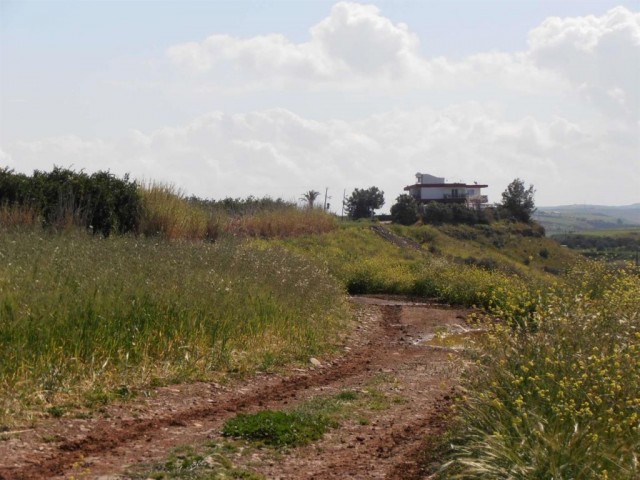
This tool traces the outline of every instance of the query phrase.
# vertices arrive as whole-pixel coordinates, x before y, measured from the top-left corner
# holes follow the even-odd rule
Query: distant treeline
[[[296,204],[279,199],[253,197],[217,200],[202,199],[194,196],[186,198],[170,186],[157,185],[143,186],[126,175],[122,179],[107,171],[100,171],[92,174],[58,167],[49,172],[35,170],[32,175],[17,173],[7,168],[0,168],[0,224],[9,225],[39,223],[46,227],[62,228],[72,226],[80,226],[105,236],[112,234],[139,233],[148,234],[150,220],[157,221],[158,214],[189,217],[188,222],[197,214],[201,216],[233,218],[265,212],[296,209]],[[160,190],[163,205],[152,199]],[[175,208],[183,204],[187,208]]]
[[[558,242],[572,249],[579,249],[583,250],[590,249],[594,249],[600,251],[622,248],[633,250],[640,248],[640,236],[636,235],[624,235],[608,236],[572,234],[558,234],[551,237]]]
[[[252,214],[263,211],[270,211],[297,208],[296,204],[292,202],[286,201],[280,198],[274,199],[270,197],[259,197],[250,196],[243,198],[235,198],[227,197],[221,200],[203,199],[196,196],[191,196],[187,199],[189,203],[209,209],[218,209],[223,211],[227,214],[233,216]]]

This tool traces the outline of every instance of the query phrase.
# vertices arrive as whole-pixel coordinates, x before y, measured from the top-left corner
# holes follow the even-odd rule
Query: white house
[[[467,203],[478,206],[488,203],[488,199],[486,195],[482,195],[481,190],[489,185],[482,185],[475,182],[473,184],[459,183],[446,183],[444,177],[436,177],[428,174],[416,173],[417,183],[407,186],[404,189],[420,203],[427,203],[432,201],[446,203]]]

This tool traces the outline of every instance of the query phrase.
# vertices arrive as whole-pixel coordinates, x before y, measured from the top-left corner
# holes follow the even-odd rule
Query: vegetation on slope
[[[354,224],[322,236],[293,238],[285,243],[298,251],[304,251],[326,261],[329,268],[354,293],[401,293],[434,297],[452,303],[481,306],[490,314],[490,320],[481,322],[490,332],[469,358],[475,366],[469,369],[459,406],[458,430],[439,478],[464,479],[486,478],[521,479],[582,479],[601,478],[632,479],[638,476],[637,453],[640,449],[640,313],[638,272],[610,268],[601,264],[578,260],[573,253],[520,224],[495,224],[485,233],[485,227],[394,227],[395,231],[423,242],[422,249],[401,248],[377,236],[367,226]],[[477,253],[493,260],[484,264],[459,261]],[[562,276],[548,273],[562,269]]]
[[[286,240],[281,243],[294,250],[314,257],[325,264],[334,275],[343,282],[350,293],[393,293],[435,298],[448,303],[482,307],[495,312],[505,309],[527,315],[541,289],[557,281],[558,277],[549,273],[556,270],[561,263],[576,258],[571,252],[565,252],[553,241],[540,237],[525,236],[531,230],[531,226],[499,224],[493,226],[393,227],[394,232],[419,241],[421,246],[415,249],[394,245],[371,230],[369,224],[352,223],[343,225],[340,229],[318,236],[303,236]],[[494,233],[501,242],[499,246],[492,246]]]
[[[536,479],[636,479],[640,473],[637,456],[640,446],[640,310],[637,300],[640,296],[640,283],[636,272],[613,271],[595,263],[582,263],[569,273],[567,282],[536,305],[536,312],[527,324],[506,317],[506,323],[494,324],[475,356],[476,366],[468,371],[463,400],[460,404],[459,430],[452,448],[450,460],[444,467],[440,477],[450,479],[471,479],[482,478],[523,480]]]

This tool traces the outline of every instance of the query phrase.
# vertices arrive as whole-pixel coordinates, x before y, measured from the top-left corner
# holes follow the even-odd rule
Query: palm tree
[[[313,209],[314,203],[320,194],[320,192],[313,190],[309,190],[311,191],[306,192],[302,195],[301,200],[303,200],[307,202],[308,206],[309,209]]]

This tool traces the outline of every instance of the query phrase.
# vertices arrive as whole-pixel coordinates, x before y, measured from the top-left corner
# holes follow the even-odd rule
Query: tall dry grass
[[[182,192],[171,185],[159,183],[148,183],[139,189],[142,201],[142,210],[140,222],[140,232],[146,236],[159,236],[169,240],[183,239],[188,240],[216,240],[224,230],[225,225],[229,222],[226,216],[222,211],[208,210],[201,206],[190,203]]]
[[[334,217],[320,210],[300,209],[293,205],[274,203],[273,208],[258,208],[240,212],[228,212],[222,204],[202,203],[191,201],[179,190],[169,184],[151,183],[141,187],[140,193],[142,200],[142,216],[140,224],[140,233],[149,236],[159,236],[171,240],[183,239],[192,240],[215,240],[222,236],[262,238],[283,238],[308,234],[324,233],[335,229],[337,223]]]
[[[26,205],[14,205],[2,204],[0,207],[0,227],[7,229],[10,229],[20,227],[32,227],[41,223],[41,219],[36,209]]]

